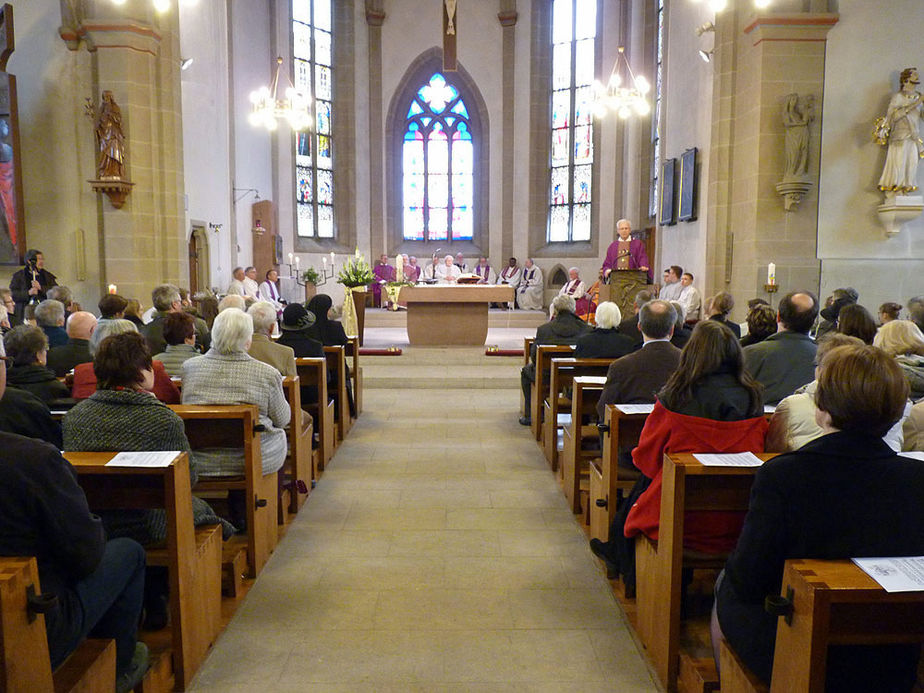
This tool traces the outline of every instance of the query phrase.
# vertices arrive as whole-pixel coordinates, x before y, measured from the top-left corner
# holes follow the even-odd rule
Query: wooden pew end
[[[116,674],[116,649],[114,640],[86,639],[77,648],[54,673],[54,693],[77,693],[113,690]]]
[[[758,679],[744,664],[737,655],[728,645],[723,637],[719,645],[720,653],[721,693],[768,693],[769,688]],[[683,657],[680,665],[683,666]]]
[[[711,658],[705,659],[697,659],[681,653],[678,683],[678,693],[713,693],[719,690],[719,679],[715,664]]]
[[[222,574],[221,581],[223,594],[228,597],[235,598],[242,594],[244,576],[247,572],[247,544],[245,539],[241,537],[232,537],[222,545]]]

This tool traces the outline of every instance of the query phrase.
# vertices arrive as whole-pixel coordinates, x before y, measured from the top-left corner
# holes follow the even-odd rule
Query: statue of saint
[[[917,68],[907,68],[900,73],[900,90],[891,97],[886,117],[877,120],[874,138],[879,144],[888,144],[886,162],[878,185],[880,189],[888,194],[906,194],[917,190],[917,178],[918,160],[924,157],[924,146],[919,129],[922,116],[922,94],[914,89],[920,82]]]
[[[808,167],[809,124],[814,120],[814,98],[811,94],[802,99],[795,92],[786,97],[783,115],[783,122],[785,129],[785,169],[783,181],[807,177]]]
[[[102,101],[95,128],[98,143],[97,176],[99,180],[122,180],[124,176],[124,135],[122,131],[122,118],[120,108],[114,101],[111,91],[105,90],[102,95]]]

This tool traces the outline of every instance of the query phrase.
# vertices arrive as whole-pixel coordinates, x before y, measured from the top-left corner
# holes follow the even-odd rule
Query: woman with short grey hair
[[[212,338],[211,348],[206,354],[187,360],[183,366],[183,383],[182,400],[184,404],[216,405],[250,403],[258,406],[259,422],[265,429],[261,434],[262,471],[264,475],[276,472],[281,468],[286,456],[287,446],[284,428],[290,421],[290,409],[282,389],[282,376],[274,367],[254,359],[247,354],[253,335],[253,322],[250,316],[238,309],[230,308],[216,316],[211,332]],[[243,449],[213,448],[195,451],[200,477],[239,475],[243,473]]]
[[[618,327],[621,321],[621,311],[614,302],[604,301],[597,306],[595,316],[596,326],[594,330],[579,337],[576,344],[574,357],[583,359],[594,358],[606,358],[615,359],[630,353],[635,350],[635,343],[632,338],[618,331]]]

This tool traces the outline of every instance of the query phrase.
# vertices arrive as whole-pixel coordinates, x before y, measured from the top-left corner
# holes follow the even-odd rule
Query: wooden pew
[[[570,507],[575,514],[581,512],[580,486],[581,478],[581,471],[588,459],[588,453],[582,448],[588,437],[597,440],[597,427],[584,425],[582,420],[588,415],[596,417],[595,407],[606,380],[606,376],[576,376],[572,381],[573,390],[572,394],[570,420],[563,430],[563,447],[561,457],[561,472],[563,491]],[[553,359],[553,378],[556,364],[559,360]]]
[[[247,528],[247,552],[250,577],[257,577],[277,543],[278,497],[278,473],[263,475],[259,430],[258,410],[255,404],[235,405],[169,405],[183,420],[187,437],[193,450],[205,448],[242,448],[244,452],[244,477],[199,477],[196,487],[197,494],[210,495],[232,491],[244,491]]]
[[[357,417],[362,413],[362,408],[363,400],[362,396],[363,390],[363,381],[362,370],[359,364],[359,337],[354,335],[348,337],[350,341],[345,347],[345,356],[352,360],[351,367],[351,378],[353,382],[354,401]]]
[[[115,467],[106,464],[118,453],[108,452],[65,452],[64,456],[73,465],[91,508],[97,510],[120,508],[165,508],[167,521],[167,540],[165,549],[148,549],[148,564],[166,566],[169,576],[172,655],[174,682],[177,690],[183,690],[190,682],[220,631],[221,607],[221,564],[222,542],[221,528],[217,525],[196,529],[193,524],[188,454],[180,452],[167,467]]]
[[[0,561],[0,691],[33,691],[67,693],[110,691],[114,689],[116,673],[116,650],[114,640],[86,640],[52,673],[43,613],[48,603],[42,598],[36,561],[34,557],[2,557]]]
[[[609,366],[614,359],[579,359],[571,357],[556,357],[551,360],[548,397],[543,401],[543,418],[541,444],[547,460],[553,471],[557,471],[559,466],[558,435],[563,423],[560,419],[563,407],[570,412],[571,400],[565,397],[564,391],[571,386],[574,379],[579,376],[606,376]]]
[[[307,498],[311,485],[313,469],[312,457],[313,421],[302,415],[299,377],[295,376],[283,378],[283,388],[291,413],[290,423],[286,430],[288,446],[288,453],[285,465],[282,471],[284,475],[283,485],[288,492],[288,507],[282,507],[281,498],[278,511],[280,525],[284,520],[285,512],[296,514]]]
[[[345,350],[343,346],[324,346],[328,372],[333,374],[335,383],[334,392],[330,393],[335,400],[335,411],[336,433],[338,440],[343,441],[352,424],[347,393],[349,385],[346,378],[346,367]]]
[[[524,338],[523,361],[522,367],[524,367],[530,363],[530,359],[531,347],[535,339],[531,337]],[[526,416],[530,415],[530,411],[527,411],[525,400],[521,388],[520,399],[520,416]]]
[[[647,413],[627,414],[620,410],[616,404],[610,404],[605,406],[604,423],[598,428],[603,437],[601,457],[590,464],[590,536],[605,542],[609,539],[609,528],[616,514],[617,502],[620,494],[628,494],[637,479],[637,473],[630,476],[624,473],[620,479],[618,463],[619,451],[622,447],[635,446],[648,415]]]
[[[704,466],[690,454],[664,455],[658,542],[653,542],[643,535],[636,538],[636,557],[638,634],[648,653],[658,677],[668,691],[676,690],[680,657],[681,572],[683,567],[722,568],[725,556],[696,561],[684,560],[683,541],[685,512],[690,511],[746,511],[755,468]],[[757,455],[765,461],[774,458],[773,452]]]
[[[535,372],[536,378],[531,387],[530,414],[532,431],[536,441],[541,441],[543,404],[548,395],[550,384],[549,380],[552,358],[568,356],[573,353],[574,347],[570,345],[547,345],[539,344],[536,348],[536,368]]]
[[[302,403],[302,407],[313,415],[315,429],[319,437],[319,447],[318,472],[323,470],[333,456],[336,444],[336,436],[334,426],[334,404],[329,400],[327,384],[327,363],[326,358],[313,357],[315,358],[296,358],[296,366],[301,386],[313,385],[317,388],[318,396],[318,404]]]

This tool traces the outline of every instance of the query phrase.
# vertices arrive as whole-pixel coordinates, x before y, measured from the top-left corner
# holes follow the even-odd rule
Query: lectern
[[[616,303],[620,310],[624,319],[634,314],[634,304],[636,293],[648,287],[648,271],[632,269],[623,269],[621,270],[613,270],[610,276],[610,283],[602,287],[600,293],[600,301],[610,301]]]

